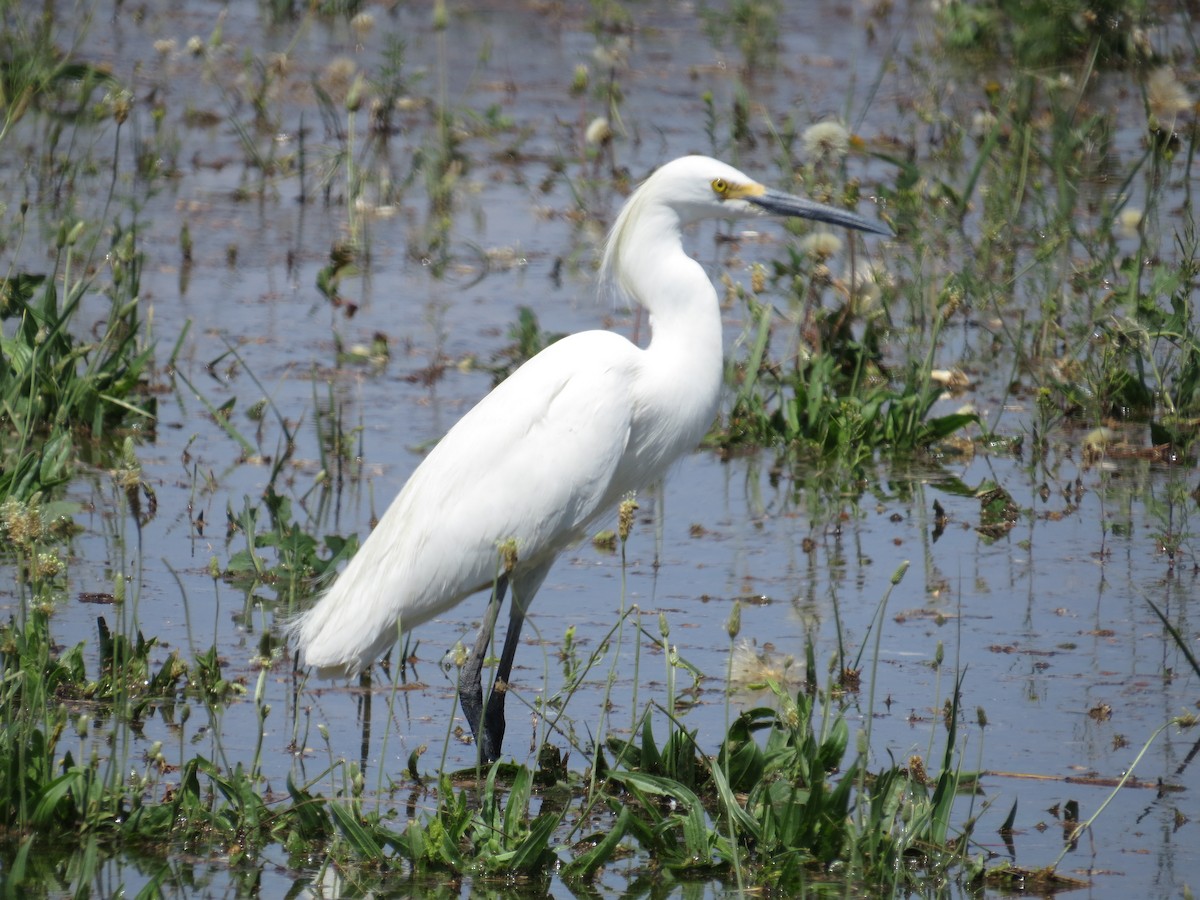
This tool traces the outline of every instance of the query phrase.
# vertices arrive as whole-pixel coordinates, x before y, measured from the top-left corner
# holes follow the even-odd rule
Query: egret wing
[[[586,332],[560,340],[524,365],[467,413],[422,462],[330,591],[294,628],[307,663],[329,670],[355,671],[366,666],[395,639],[398,628],[413,628],[491,583],[499,571],[499,546],[514,541],[519,565],[542,566],[618,500],[624,488],[613,481],[628,447],[631,417],[630,388],[641,351],[619,336],[606,332]]]

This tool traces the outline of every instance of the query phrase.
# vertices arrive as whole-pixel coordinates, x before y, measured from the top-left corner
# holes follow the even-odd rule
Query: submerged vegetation
[[[486,183],[503,185],[568,233],[545,268],[583,292],[606,220],[645,167],[646,116],[628,58],[656,36],[637,5],[604,0],[570,28],[596,36],[595,53],[562,76],[553,123],[516,113],[522,83],[487,81],[493,46],[481,41],[473,75],[464,56],[479,23],[436,3],[432,23],[361,4],[260,4],[257,13],[223,13],[206,36],[160,36],[136,63],[105,62],[89,41],[91,22],[6,4],[0,26],[0,250],[0,559],[9,577],[0,632],[0,800],[10,814],[0,839],[0,872],[7,892],[112,891],[104,869],[115,858],[147,897],[222,877],[240,894],[260,893],[273,865],[331,895],[395,888],[398,875],[430,894],[459,879],[544,893],[556,878],[571,893],[664,894],[710,883],[728,891],[915,893],[1038,885],[1047,892],[1080,882],[1061,860],[1097,819],[1053,807],[1063,854],[1035,870],[1018,868],[1011,850],[1016,801],[998,829],[1011,859],[980,838],[988,715],[963,708],[974,673],[957,664],[944,697],[942,641],[928,664],[937,685],[908,719],[926,749],[898,758],[872,731],[891,706],[880,633],[905,618],[892,595],[950,592],[929,548],[956,520],[919,488],[921,478],[978,508],[977,539],[1031,551],[1034,524],[1069,517],[1094,489],[1104,514],[1087,554],[1104,564],[1116,541],[1165,561],[1164,593],[1137,599],[1137,623],[1161,623],[1162,684],[1196,686],[1195,629],[1175,578],[1199,568],[1190,527],[1200,424],[1200,245],[1193,203],[1197,141],[1196,54],[1153,3],[1066,2],[1047,17],[1025,2],[945,2],[927,14],[928,35],[878,49],[878,82],[840,96],[841,118],[755,90],[784,66],[785,3],[749,0],[705,4],[696,28],[731,65],[689,70],[697,114],[683,141],[824,202],[873,207],[897,235],[872,250],[817,229],[759,246],[751,233],[724,233],[703,257],[726,288],[728,400],[704,443],[722,459],[759,456],[812,523],[800,549],[814,568],[818,541],[833,533],[827,604],[837,649],[822,667],[820,622],[807,626],[802,659],[739,679],[760,691],[754,703],[704,688],[731,673],[700,670],[676,642],[687,615],[641,609],[626,592],[628,524],[596,545],[620,552],[619,619],[607,634],[548,639],[543,691],[518,692],[537,735],[526,761],[451,772],[452,722],[440,754],[405,744],[407,771],[389,771],[387,746],[408,692],[422,688],[418,633],[338,702],[357,705],[364,746],[357,760],[313,711],[322,694],[296,672],[273,624],[308,600],[355,548],[381,497],[369,496],[374,432],[352,389],[428,392],[457,372],[499,379],[557,338],[545,307],[513,303],[513,326],[487,331],[478,356],[450,333],[446,285],[464,292],[527,266],[543,248],[477,246],[469,226],[486,218]],[[897,569],[860,630],[846,625],[836,591],[847,567],[841,529],[874,497],[930,517],[923,586]],[[331,322],[322,347],[287,345],[277,369],[246,351],[257,339],[231,311],[203,308],[272,264],[251,257],[286,257],[284,283],[261,288],[268,316],[280,297]],[[336,228],[240,241],[219,218],[292,204]],[[1115,797],[1158,736],[1195,726],[1194,708],[1165,710],[1150,733],[1112,736],[1141,751],[1111,788]],[[433,303],[399,309],[381,286],[392,262],[419,269]],[[1137,478],[1087,488],[1062,467],[1072,457],[1105,473],[1134,460]],[[273,51],[239,39],[230,16],[268,19]],[[701,642],[737,654],[744,606],[733,598],[724,632]],[[298,51],[311,28],[352,49],[316,62]],[[868,42],[897,23],[888,3],[862,14]],[[974,484],[940,467],[979,456],[989,464]],[[83,603],[89,637],[64,640],[61,622]],[[211,179],[196,199],[178,194],[187,166]],[[381,306],[398,334],[355,330]],[[147,611],[180,596],[183,625],[163,638],[172,614]],[[689,711],[717,707],[725,727],[692,727]],[[1026,472],[1037,504],[995,470]],[[372,743],[372,707],[385,706],[383,749]],[[962,611],[932,603],[939,626]],[[220,339],[196,338],[193,315]],[[934,473],[905,483],[904,465]]]

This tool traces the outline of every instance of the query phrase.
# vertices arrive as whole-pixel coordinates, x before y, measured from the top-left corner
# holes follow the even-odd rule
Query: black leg
[[[513,663],[524,619],[524,611],[518,597],[514,597],[510,612],[510,621],[492,690],[489,695],[483,723],[481,758],[484,763],[490,763],[499,758],[506,726],[504,708]]]
[[[552,564],[552,558],[538,567],[519,571],[515,575],[509,625],[492,689],[488,696],[485,711],[482,687],[482,667],[508,585],[508,575],[503,575],[498,579],[474,648],[459,677],[460,704],[475,737],[481,763],[490,763],[499,758],[505,730],[504,706],[514,659],[528,605],[544,580]]]
[[[473,649],[466,663],[460,672],[458,689],[461,708],[478,745],[482,749],[484,742],[479,738],[483,732],[484,716],[482,681],[482,668],[507,586],[507,576],[502,575],[497,581]],[[497,744],[496,755],[500,751]],[[485,762],[492,761],[485,758]]]

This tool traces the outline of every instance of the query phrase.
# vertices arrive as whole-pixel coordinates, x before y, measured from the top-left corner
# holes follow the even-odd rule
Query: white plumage
[[[603,273],[649,312],[653,338],[644,350],[612,332],[590,331],[563,338],[523,365],[464,415],[422,462],[347,567],[315,606],[288,625],[304,664],[317,667],[323,675],[354,674],[371,665],[400,635],[494,584],[500,571],[499,545],[515,540],[517,563],[508,579],[514,591],[512,618],[497,681],[506,685],[523,613],[561,549],[584,535],[597,518],[614,513],[623,496],[659,478],[680,455],[695,448],[716,416],[723,370],[720,314],[716,292],[701,266],[682,251],[681,228],[696,219],[735,216],[764,211],[816,219],[883,234],[886,230],[850,213],[768,190],[724,163],[693,155],[663,165],[631,196],[614,225],[605,252]],[[485,640],[481,640],[476,659],[464,670],[463,705],[486,760],[498,755],[503,728],[502,708],[496,725],[489,705],[487,736],[479,736],[480,707],[466,695],[477,690]],[[496,609],[484,626],[490,635]]]

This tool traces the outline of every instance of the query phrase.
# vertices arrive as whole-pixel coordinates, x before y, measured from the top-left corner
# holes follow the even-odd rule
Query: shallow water
[[[149,3],[140,17],[98,11],[80,52],[163,98],[178,174],[147,195],[123,179],[121,193],[138,197],[148,263],[142,292],[164,355],[189,321],[177,368],[214,406],[236,396],[235,427],[256,433],[244,411],[264,394],[299,431],[299,451],[287,477],[316,513],[319,454],[313,403],[337,397],[348,428],[360,428],[362,473],[333,495],[314,531],[364,534],[420,460],[420,452],[491,386],[484,364],[504,346],[519,304],[533,307],[548,332],[608,327],[644,338],[644,323],[596,296],[590,273],[605,224],[622,200],[581,156],[579,134],[598,106],[567,91],[576,64],[604,78],[586,8],[508,3],[452,13],[452,26],[439,38],[423,8],[374,9],[375,29],[358,36],[342,21],[269,24],[258,9],[192,2],[181,11]],[[805,465],[777,480],[768,454],[722,460],[701,451],[680,462],[658,497],[646,492],[623,572],[620,557],[583,545],[565,553],[538,596],[515,675],[506,751],[525,762],[547,723],[522,711],[563,684],[562,642],[569,627],[582,656],[599,646],[622,608],[637,606],[652,637],[664,612],[680,655],[706,676],[695,686],[677,669],[675,686],[691,701],[681,720],[715,746],[733,707],[762,699],[724,691],[731,643],[724,625],[739,598],[743,640],[801,660],[810,638],[822,667],[842,641],[866,662],[858,725],[870,718],[874,766],[920,754],[933,768],[945,745],[940,709],[961,674],[961,708],[986,710],[987,728],[965,724],[964,768],[985,768],[977,841],[1006,856],[997,828],[1016,802],[1015,862],[1031,869],[1054,861],[1062,847],[1062,826],[1050,809],[1073,799],[1089,817],[1111,790],[1066,779],[1120,777],[1159,725],[1196,706],[1196,679],[1145,601],[1153,600],[1189,638],[1197,571],[1187,540],[1195,472],[1135,460],[1084,466],[1075,430],[1063,428],[1044,459],[978,455],[871,471],[861,493],[822,497]],[[226,514],[262,492],[271,474],[266,461],[244,461],[187,385],[164,374],[157,436],[138,450],[159,511],[140,536],[125,519],[104,471],[80,478],[70,495],[84,504],[71,593],[109,590],[115,569],[132,576],[137,598],[123,613],[188,657],[215,644],[231,672],[256,682],[251,662],[275,592],[259,587],[249,596],[207,574],[245,544],[224,534]],[[358,312],[333,309],[313,286],[334,240],[350,226],[344,171],[336,171],[327,204],[313,178],[302,206],[297,178],[261,179],[231,122],[249,120],[253,74],[243,58],[288,50],[292,67],[270,99],[278,128],[247,133],[259,153],[292,151],[304,131],[307,154],[332,156],[336,143],[306,87],[336,54],[373,69],[389,33],[407,41],[406,70],[418,97],[436,95],[482,114],[494,106],[513,126],[469,136],[446,278],[415,248],[429,213],[423,183],[413,183],[387,210],[360,210],[372,253],[369,273],[342,286]],[[366,758],[368,784],[400,780],[410,753],[423,745],[422,770],[469,765],[472,748],[447,735],[456,702],[440,659],[457,641],[473,638],[483,597],[422,628],[405,690],[376,685],[365,754],[357,691],[310,681],[297,702],[283,666],[267,682],[266,768],[280,784],[294,765],[312,779],[336,757]],[[870,40],[864,6],[846,3],[782,16],[778,66],[758,73],[750,93],[774,122],[789,113],[801,124],[840,114],[867,135],[908,134],[905,78],[879,74],[886,61],[921,46],[932,28],[921,6],[895,11]],[[702,93],[726,111],[735,89],[736,49],[715,47],[692,5],[629,9],[638,26],[616,72],[624,93],[616,160],[635,180],[663,160],[691,151],[711,152]],[[1183,791],[1121,790],[1061,870],[1091,880],[1091,897],[1174,896],[1200,872],[1195,734],[1164,731],[1137,767],[1138,780],[1179,786]],[[649,699],[666,702],[668,675],[661,648],[626,629],[620,648],[570,700],[564,720],[582,741],[600,730],[599,710],[611,699],[607,726],[621,732]],[[777,254],[785,233],[769,225],[749,231],[699,229],[688,245],[713,272],[745,281],[747,264]],[[258,728],[253,703],[243,701],[191,736],[189,751],[234,763],[252,756]],[[430,140],[430,113],[414,107],[375,164],[400,181]],[[1005,486],[1024,513],[1011,533],[992,541],[978,533],[979,501],[968,492],[990,480]],[[386,333],[393,353],[385,368],[335,366],[334,332],[350,345]],[[94,640],[96,606],[69,602],[54,620],[60,641]],[[728,160],[768,181],[778,179],[775,151],[763,141]],[[971,398],[990,422],[999,414],[1001,374],[981,373]],[[220,24],[223,42],[204,59],[185,51],[189,36],[207,37]],[[280,430],[268,415],[257,444],[264,458],[280,452]],[[1023,434],[1033,414],[1015,405],[1005,410],[1003,431]],[[886,267],[905,247],[871,240],[865,251]],[[888,600],[878,635],[870,625],[902,562],[912,565]],[[262,887],[279,891],[311,876],[271,870]],[[1163,532],[1186,536],[1175,564],[1155,546]],[[852,157],[851,173],[870,185],[880,163]],[[195,259],[185,274],[178,242],[186,221]],[[728,347],[741,335],[740,307],[728,314]],[[1117,152],[1135,152],[1138,130],[1116,137]],[[933,501],[949,516],[944,532],[934,538]],[[185,113],[214,112],[212,125],[186,125]],[[949,367],[963,344],[951,336],[941,350]],[[424,385],[419,373],[442,361],[442,378]],[[178,740],[148,724],[145,741]],[[163,54],[152,43],[170,37],[177,45]],[[133,862],[118,879],[136,883]],[[316,728],[330,729],[329,753]]]

